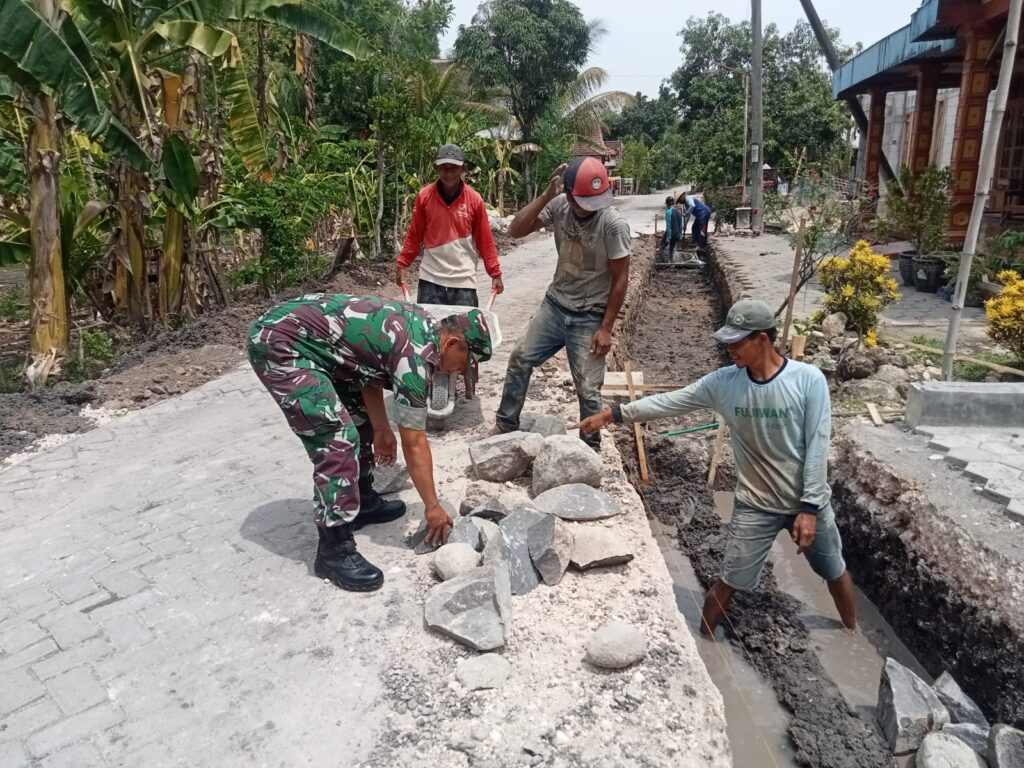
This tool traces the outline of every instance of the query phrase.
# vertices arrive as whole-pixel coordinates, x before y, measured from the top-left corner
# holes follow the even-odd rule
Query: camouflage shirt
[[[295,367],[315,367],[326,371],[333,380],[358,391],[364,386],[377,386],[394,391],[395,421],[402,427],[421,430],[426,428],[428,388],[433,375],[440,363],[439,324],[420,307],[400,302],[342,294],[308,294],[285,302],[270,310],[254,322],[251,329],[251,341],[268,345],[287,344],[291,349]]]

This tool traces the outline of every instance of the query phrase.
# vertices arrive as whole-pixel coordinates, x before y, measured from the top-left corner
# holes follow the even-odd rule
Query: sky
[[[678,67],[680,60],[678,34],[690,16],[704,16],[711,11],[717,11],[736,21],[749,18],[750,0],[574,0],[587,19],[600,18],[609,31],[589,63],[603,68],[610,74],[609,89],[656,96],[660,83]],[[843,42],[849,44],[860,42],[866,47],[893,31],[909,23],[912,14],[920,4],[919,0],[860,0],[814,0],[818,13],[827,24],[839,28]],[[805,18],[799,0],[762,0],[764,24],[775,22],[784,32],[790,30],[797,21]],[[455,0],[454,22],[441,43],[443,53],[453,46],[459,24],[469,24],[480,0]]]

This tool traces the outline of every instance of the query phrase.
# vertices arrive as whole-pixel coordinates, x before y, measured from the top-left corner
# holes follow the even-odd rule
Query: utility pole
[[[751,0],[752,51],[751,74],[751,140],[749,151],[751,193],[751,228],[756,235],[762,232],[763,202],[763,50],[761,0]]]
[[[983,136],[978,174],[976,179],[975,196],[964,244],[961,252],[957,283],[952,300],[952,306],[944,350],[942,369],[943,380],[948,381],[952,380],[952,370],[955,359],[962,311],[973,261],[996,162],[996,158],[1017,52],[1017,44],[1022,12],[1022,0],[1011,0],[1009,8],[1002,60],[990,123]]]
[[[745,100],[744,104],[743,153],[741,188],[741,203],[744,207],[749,205],[750,199],[747,190],[748,166],[747,151],[748,153],[749,117],[750,85],[750,79],[749,72],[745,70],[743,73],[743,84]]]

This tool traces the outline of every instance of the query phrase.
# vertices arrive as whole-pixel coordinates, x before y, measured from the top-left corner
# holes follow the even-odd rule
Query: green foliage
[[[859,241],[846,258],[830,257],[821,264],[819,271],[819,280],[825,293],[821,317],[837,312],[843,312],[848,320],[848,326],[857,330],[865,339],[865,343],[872,347],[878,341],[875,332],[880,311],[900,298],[896,281],[889,276],[890,262],[887,257],[872,253],[870,246],[866,241]]]
[[[991,280],[999,271],[1009,269],[1024,274],[1024,231],[1012,230],[1006,230],[998,235],[987,238],[985,245],[985,252],[988,257],[983,263]]]
[[[910,338],[912,343],[934,349],[934,354],[911,348],[906,348],[903,352],[917,365],[935,366],[939,364],[944,350],[944,341],[939,339],[920,335]],[[954,380],[962,381],[979,382],[987,380],[993,371],[985,366],[965,361],[959,360],[954,362],[952,371]],[[984,350],[970,354],[970,356],[986,362],[1013,367],[1016,361],[1012,355]]]
[[[683,118],[681,132],[685,140],[681,146],[684,177],[706,189],[738,183],[745,156],[743,141],[744,109],[744,74],[751,56],[749,22],[733,24],[721,13],[709,13],[705,18],[691,17],[681,33],[683,62],[670,79]],[[802,21],[784,35],[771,23],[764,28],[764,161],[774,167],[783,167],[787,154],[806,146],[811,161],[831,157],[842,147],[851,122],[844,106],[832,100],[831,80],[809,25]],[[839,33],[830,30],[835,42]],[[848,51],[839,45],[841,56]]]
[[[742,200],[742,195],[739,187],[719,187],[702,190],[702,194],[706,203],[716,216],[716,220],[723,223],[735,224],[735,208],[739,207]]]
[[[28,320],[29,308],[29,298],[27,293],[21,285],[16,284],[0,289],[0,321],[9,322],[22,322]]]
[[[916,176],[906,165],[900,169],[900,187],[893,186],[886,200],[888,217],[896,232],[906,237],[919,255],[931,254],[942,248],[946,241],[951,204],[950,195],[954,180],[951,169],[931,165]]]
[[[635,191],[640,194],[646,194],[650,189],[652,180],[656,171],[652,150],[640,140],[628,140],[624,142],[622,160],[618,169],[618,174],[626,178],[633,177],[635,186]]]
[[[640,93],[636,93],[634,105],[625,108],[609,120],[608,131],[610,138],[626,140],[630,139],[640,141],[649,146],[657,145],[679,122],[679,113],[676,101],[668,89],[663,84],[660,88],[658,99],[651,99]]]
[[[72,381],[82,381],[98,377],[102,372],[116,356],[116,348],[113,338],[103,329],[81,330],[77,335],[77,339],[72,337],[73,349],[77,340],[77,353],[73,354],[64,364],[64,371],[66,378]]]
[[[507,99],[511,113],[515,116],[523,137],[529,141],[535,140],[538,123],[557,100],[560,93],[572,83],[587,59],[598,27],[587,23],[578,8],[568,0],[489,0],[481,4],[470,25],[461,27],[455,45],[456,59],[469,71],[471,83],[479,90],[494,92]]]

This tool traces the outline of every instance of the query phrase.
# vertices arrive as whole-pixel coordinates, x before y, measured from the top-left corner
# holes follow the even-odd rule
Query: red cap
[[[585,210],[595,212],[608,207],[613,203],[613,197],[606,168],[600,160],[592,157],[582,157],[573,161],[563,175],[563,186],[566,193],[571,195],[579,206]]]

